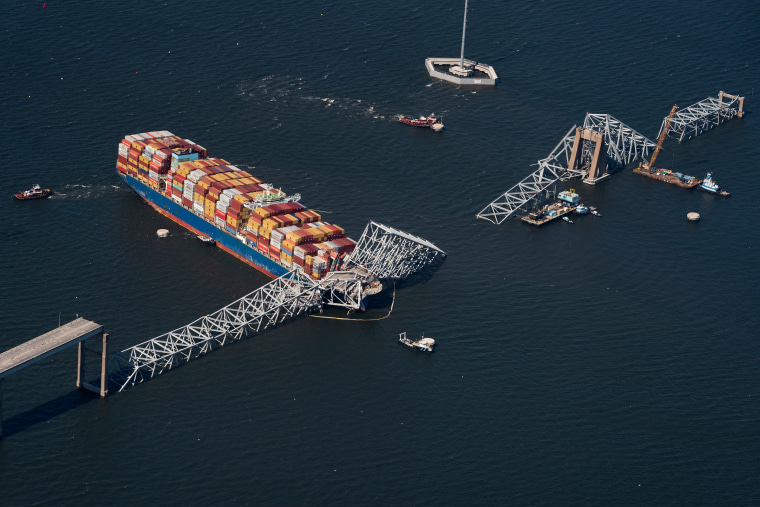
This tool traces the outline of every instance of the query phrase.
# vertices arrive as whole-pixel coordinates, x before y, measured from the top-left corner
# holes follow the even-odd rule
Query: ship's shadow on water
[[[83,405],[94,401],[98,399],[97,395],[77,389],[71,391],[45,403],[4,420],[2,423],[2,435],[4,440],[20,432],[24,431],[51,420]]]

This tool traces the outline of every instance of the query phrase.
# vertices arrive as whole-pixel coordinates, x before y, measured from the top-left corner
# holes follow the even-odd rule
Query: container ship
[[[299,204],[300,194],[290,196],[223,159],[211,157],[205,148],[187,139],[183,139],[167,131],[158,131],[125,136],[118,148],[117,171],[120,177],[155,210],[194,233],[213,239],[220,248],[271,277],[279,277],[294,269],[300,269],[314,280],[320,280],[330,272],[340,270],[346,257],[355,249],[356,242],[346,236],[342,227],[322,221],[320,214]]]

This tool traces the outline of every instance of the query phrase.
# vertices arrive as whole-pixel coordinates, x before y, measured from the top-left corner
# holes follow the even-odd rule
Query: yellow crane
[[[660,150],[668,131],[671,122],[673,118],[678,107],[677,105],[674,105],[666,121],[655,149],[651,158],[648,164],[643,164],[643,168],[647,169],[651,168],[655,161],[658,155]]]

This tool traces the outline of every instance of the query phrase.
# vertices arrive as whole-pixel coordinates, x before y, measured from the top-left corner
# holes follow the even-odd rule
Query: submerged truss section
[[[599,138],[598,134],[603,134],[603,143],[606,153],[605,165],[604,169],[607,174],[639,158],[643,158],[655,144],[650,140],[608,114],[589,114],[585,118],[583,128],[573,126],[547,157],[538,161],[536,170],[496,199],[477,214],[477,218],[499,224],[508,219],[559,181],[574,178],[588,176],[591,163],[595,158],[596,143],[601,141],[592,141],[591,137]],[[595,134],[591,136],[585,135],[586,132]]]
[[[424,239],[372,221],[366,227],[354,251],[346,262],[347,266],[365,271],[381,279],[399,279],[407,277],[438,260],[445,258],[446,253],[431,243]]]
[[[110,380],[119,386],[119,392],[125,388],[162,373],[218,348],[294,318],[305,312],[315,311],[322,308],[322,289],[316,281],[296,271],[291,271],[212,314],[201,318],[185,326],[124,350],[112,358],[109,365]]]
[[[667,131],[667,136],[677,138],[681,142],[697,136],[735,117],[743,118],[744,110],[744,97],[733,95],[720,91],[717,97],[709,97],[699,102],[678,111],[671,121]],[[668,118],[664,117],[658,136],[659,137],[665,127]]]

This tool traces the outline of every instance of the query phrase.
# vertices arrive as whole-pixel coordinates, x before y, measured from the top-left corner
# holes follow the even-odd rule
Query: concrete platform
[[[465,67],[469,68],[478,73],[468,77],[462,77],[436,69],[436,66],[458,66],[460,62],[460,58],[427,58],[425,61],[426,68],[430,76],[457,84],[474,85],[481,85],[494,86],[498,81],[498,75],[491,65],[480,63],[470,60],[464,60]]]
[[[79,318],[71,322],[0,354],[0,379],[5,377],[58,351],[103,333],[103,326],[83,318]]]

